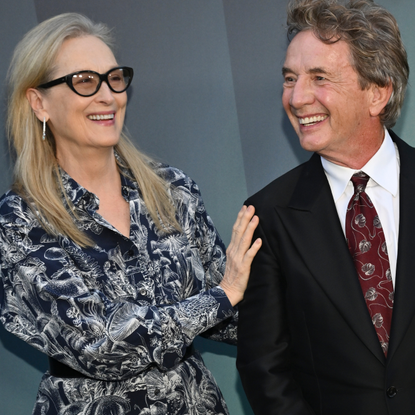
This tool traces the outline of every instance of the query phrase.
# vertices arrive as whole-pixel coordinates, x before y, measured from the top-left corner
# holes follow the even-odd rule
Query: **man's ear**
[[[47,122],[49,120],[49,116],[47,111],[44,107],[44,96],[37,89],[33,88],[29,88],[26,92],[26,96],[30,105],[38,119],[43,122],[44,118]]]
[[[370,115],[374,117],[381,115],[384,109],[388,103],[390,98],[392,94],[393,87],[391,81],[388,86],[382,87],[377,85],[373,85],[370,87],[372,91],[372,99],[370,109]]]

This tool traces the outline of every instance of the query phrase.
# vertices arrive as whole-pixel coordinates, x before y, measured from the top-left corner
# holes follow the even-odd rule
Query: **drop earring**
[[[45,141],[46,137],[46,120],[44,116],[43,121],[43,129],[42,140]]]

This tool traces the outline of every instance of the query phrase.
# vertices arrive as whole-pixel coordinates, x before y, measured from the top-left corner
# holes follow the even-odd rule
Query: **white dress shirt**
[[[385,137],[381,146],[375,155],[360,170],[355,170],[335,164],[321,157],[322,165],[327,176],[337,210],[344,234],[345,232],[345,222],[347,207],[350,200],[354,192],[353,184],[350,180],[352,175],[358,171],[362,171],[370,176],[366,190],[375,207],[381,222],[384,231],[393,283],[395,288],[396,265],[398,250],[399,208],[399,175],[400,167],[398,151],[391,138],[387,130],[385,128]]]

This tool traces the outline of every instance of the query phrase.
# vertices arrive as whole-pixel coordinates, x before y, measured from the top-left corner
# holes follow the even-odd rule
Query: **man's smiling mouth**
[[[299,118],[299,122],[301,125],[308,126],[316,124],[319,122],[324,121],[327,117],[328,119],[328,115],[318,115],[320,116],[307,117],[303,118]]]

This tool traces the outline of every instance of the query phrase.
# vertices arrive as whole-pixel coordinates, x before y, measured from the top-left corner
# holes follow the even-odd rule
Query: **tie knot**
[[[361,171],[360,171],[356,173],[351,177],[351,180],[353,184],[355,193],[359,193],[364,192],[368,181],[370,177],[365,173]]]

